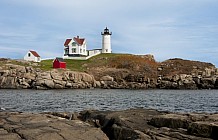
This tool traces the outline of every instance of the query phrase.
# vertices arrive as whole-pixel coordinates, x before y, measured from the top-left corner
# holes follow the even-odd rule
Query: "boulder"
[[[7,76],[16,77],[17,76],[17,72],[16,69],[10,69],[9,71],[9,75]]]
[[[66,86],[64,86],[60,84],[57,84],[57,82],[54,86],[55,89],[62,89]]]
[[[68,81],[67,81],[65,86],[68,88],[71,88],[72,87],[72,83]]]
[[[94,77],[91,75],[84,73],[82,75],[82,80],[83,82],[94,83]]]
[[[23,139],[28,140],[80,140],[109,140],[108,138],[101,129],[97,128],[94,127],[85,122],[83,122],[79,120],[71,120],[56,116],[50,114],[22,113],[0,112],[0,118],[1,122],[5,122],[1,124],[0,133],[0,139],[11,140],[19,140]]]
[[[114,81],[114,78],[108,75],[106,76],[104,76],[99,79],[102,81]]]
[[[205,89],[213,89],[215,87],[216,79],[212,78],[201,78],[201,82],[199,83],[201,83],[200,88]]]
[[[13,89],[17,88],[17,78],[16,77],[12,77],[8,76],[9,77],[3,77],[1,80],[1,85],[0,86],[3,88]]]
[[[188,129],[188,133],[194,135],[198,136],[203,137],[213,138],[214,140],[217,139],[218,139],[218,123],[216,122],[205,122],[199,121],[201,122],[194,122],[189,125]]]
[[[175,82],[168,81],[164,80],[162,80],[158,85],[159,88],[162,89],[172,89],[173,86]]]
[[[123,127],[117,126],[119,125],[114,124],[111,129],[112,130],[111,134],[112,132],[112,136],[111,137],[115,138],[117,140],[128,140],[126,139],[135,140],[152,140],[150,136],[138,130],[134,130],[130,128]]]
[[[167,114],[165,115],[161,115],[153,118],[149,121],[149,125],[150,124],[156,127],[161,127],[176,128],[188,128],[189,123],[188,118],[189,117],[181,115],[173,114]]]
[[[69,75],[69,73],[71,72],[67,71],[63,73],[63,80],[65,81],[69,81],[70,80]]]
[[[73,74],[74,76],[73,82],[75,83],[78,83],[82,81],[82,74],[78,73],[80,72],[76,72]]]
[[[5,81],[6,77],[2,76],[0,76],[0,88],[2,86]]]
[[[34,73],[35,71],[33,67],[29,66],[27,66],[26,69],[26,73]]]
[[[5,77],[8,76],[10,71],[8,70],[0,70],[0,76],[1,76]]]
[[[22,73],[26,73],[26,69],[25,66],[18,65],[12,64],[6,64],[6,66],[10,69],[14,69],[18,72]]]
[[[180,77],[180,76],[176,74],[177,75],[173,75],[172,78],[172,80],[175,82],[179,81]]]
[[[102,87],[101,86],[101,82],[99,81],[94,81],[93,87],[98,88]],[[217,83],[218,83],[218,82],[217,81]]]
[[[45,80],[41,79],[37,79],[33,86],[44,86],[45,84]]]
[[[72,88],[74,89],[78,89],[79,88],[79,84],[77,83],[72,83]]]
[[[51,80],[52,78],[50,72],[45,72],[41,73],[38,73],[37,76],[38,79],[47,79]]]
[[[26,69],[25,66],[17,66],[16,68],[17,72],[22,73],[26,73]]]
[[[36,74],[32,73],[24,73],[23,78],[34,80],[36,79]]]
[[[54,81],[49,79],[47,79],[44,81],[44,85],[48,87],[49,88],[53,89],[55,84],[54,85]]]
[[[215,82],[215,88],[218,89],[218,77]]]
[[[211,77],[215,75],[216,73],[216,69],[214,68],[205,68],[205,77]]]
[[[34,86],[35,89],[40,90],[47,90],[48,88],[44,86]]]
[[[21,78],[23,79],[18,79],[19,86],[18,84],[18,86],[25,89],[28,88],[30,88],[30,85],[26,82],[25,78]]]
[[[63,80],[63,75],[62,71],[55,70],[51,70],[53,71],[50,71],[51,78],[55,80]]]
[[[54,83],[62,86],[62,87],[66,87],[65,86],[67,82],[65,81],[58,80],[54,80]]]

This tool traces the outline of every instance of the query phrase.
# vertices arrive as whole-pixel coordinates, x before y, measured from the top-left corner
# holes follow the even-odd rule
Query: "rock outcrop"
[[[102,130],[82,121],[78,120],[72,120],[66,119],[49,114],[40,114],[26,113],[4,112],[0,112],[0,139],[3,140],[80,140],[78,139],[87,140],[109,140],[107,136],[103,132]]]
[[[89,111],[85,111],[80,114],[82,120],[102,129],[107,135],[110,139],[119,140],[129,139],[130,140],[174,140],[207,140],[218,139],[218,114],[196,114],[192,113],[186,114],[159,112],[154,110],[136,109],[129,109],[131,110],[109,112]]]
[[[56,70],[56,69],[49,71],[43,71],[39,69],[35,69],[32,67],[28,67],[17,65],[9,64],[11,65],[6,65],[5,70],[0,70],[0,88],[7,88],[11,89],[12,88],[16,89],[18,88],[22,88],[27,89],[25,88],[38,89],[55,89],[76,88],[89,88],[94,87],[95,81],[94,77],[93,76],[86,73],[78,72],[63,70]]]
[[[29,113],[7,112],[0,112],[0,139],[21,140],[23,139],[28,140],[42,140],[46,139],[59,140],[76,140],[80,139],[87,140],[158,140],[214,140],[218,139],[218,114],[205,114],[187,113],[185,114],[179,113],[159,112],[155,110],[147,109],[128,109],[130,110],[118,111],[98,111],[90,110],[77,113],[56,112],[46,113]]]

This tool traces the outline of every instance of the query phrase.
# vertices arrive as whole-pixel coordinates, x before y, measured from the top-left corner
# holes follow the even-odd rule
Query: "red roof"
[[[72,39],[66,39],[65,44],[64,42],[64,46],[68,46]]]
[[[34,51],[29,51],[36,57],[40,57],[38,53]]]
[[[83,45],[85,39],[83,38],[79,38],[79,36],[75,37],[74,36],[74,41],[76,41],[79,45]]]

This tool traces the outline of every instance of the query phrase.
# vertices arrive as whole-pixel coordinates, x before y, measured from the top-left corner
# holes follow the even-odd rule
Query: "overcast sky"
[[[87,39],[88,49],[101,48],[101,32],[107,26],[113,32],[112,39],[112,49],[114,53],[149,54],[153,54],[158,62],[171,58],[179,58],[209,62],[218,66],[218,0],[0,0],[0,57],[15,58],[22,58],[26,54],[28,50],[35,50],[40,54],[42,58],[52,58],[63,55],[63,45],[66,38],[71,38],[78,35]]]

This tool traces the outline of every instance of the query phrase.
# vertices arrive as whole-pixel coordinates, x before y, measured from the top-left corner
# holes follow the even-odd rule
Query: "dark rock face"
[[[149,123],[150,124],[156,127],[165,127],[177,129],[178,128],[182,128],[187,129],[189,124],[188,119],[187,121],[187,116],[183,116],[175,114],[166,114],[166,115],[155,117],[150,120]]]
[[[60,113],[56,112],[50,113],[40,113],[36,114],[30,113],[4,112],[0,112],[0,139],[21,140],[21,139],[30,140],[42,140],[46,139],[59,140],[75,140],[79,139],[88,140],[137,140],[213,140],[218,139],[218,114],[200,114],[190,113],[186,114],[163,112],[159,112],[154,110],[144,109],[130,109],[123,111],[94,111],[90,110],[77,113]]]
[[[218,76],[213,76],[209,78],[203,77],[193,75],[179,74],[181,75],[176,75],[165,77],[159,77],[159,79],[157,81],[157,87],[161,89],[217,89],[216,82],[218,78],[216,77]]]
[[[96,126],[101,128],[107,135],[110,139],[115,140],[165,140],[169,139],[176,140],[210,140],[218,138],[218,131],[217,126],[218,120],[218,114],[191,114],[193,113],[187,114],[175,114],[163,112],[159,112],[154,110],[134,109],[130,109],[130,110],[110,112],[86,111],[80,113],[80,117],[85,121]]]
[[[193,122],[193,124],[192,122],[188,128],[188,133],[202,137],[209,137],[214,139],[218,139],[218,125],[217,123],[213,123],[197,122]]]

